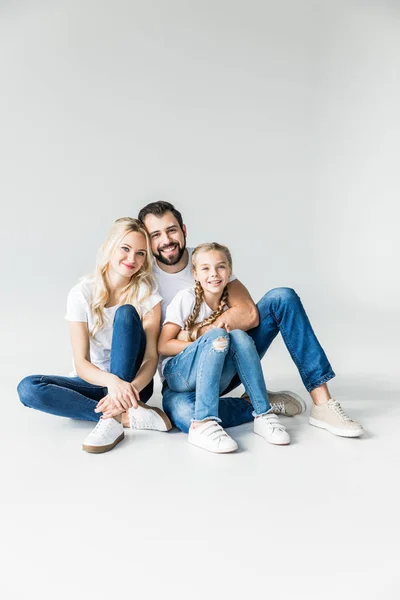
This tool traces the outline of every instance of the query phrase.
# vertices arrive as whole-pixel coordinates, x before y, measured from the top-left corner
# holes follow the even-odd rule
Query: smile
[[[172,252],[176,249],[177,245],[178,244],[173,244],[175,245],[172,245],[165,247],[160,251],[163,252],[167,253],[167,254]]]

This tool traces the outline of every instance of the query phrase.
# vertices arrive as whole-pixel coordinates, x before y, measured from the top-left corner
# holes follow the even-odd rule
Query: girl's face
[[[129,279],[139,271],[145,262],[147,253],[146,246],[146,240],[143,234],[138,232],[129,232],[116,247],[110,259],[109,268],[120,275]]]
[[[203,289],[209,293],[221,295],[228,282],[231,272],[227,258],[223,252],[212,250],[199,252],[196,257],[196,265],[193,273],[196,280],[199,281]]]

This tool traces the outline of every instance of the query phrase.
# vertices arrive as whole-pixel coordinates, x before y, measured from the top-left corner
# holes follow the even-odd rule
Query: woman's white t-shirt
[[[87,322],[89,332],[93,326],[95,321],[94,314],[90,307],[94,285],[94,280],[87,278],[76,285],[69,291],[67,302],[67,311],[65,316],[66,320],[74,322]],[[91,363],[100,369],[109,372],[110,368],[110,359],[114,317],[119,305],[104,309],[105,319],[105,326],[95,334],[95,339],[89,335],[90,345],[90,359]],[[146,286],[142,283],[138,291],[138,304],[142,312],[143,316],[153,308],[157,304],[162,301],[161,295],[154,291],[148,298],[141,302],[146,293]],[[74,365],[74,370],[69,376],[77,376]]]
[[[169,304],[166,310],[166,314],[163,323],[174,323],[178,325],[183,329],[186,321],[193,311],[196,299],[194,286],[182,290],[178,292]],[[207,304],[204,300],[200,307],[199,314],[194,323],[200,323],[214,312]],[[160,356],[160,376],[163,380],[163,372],[166,364],[172,357]],[[228,309],[227,305],[224,310]]]

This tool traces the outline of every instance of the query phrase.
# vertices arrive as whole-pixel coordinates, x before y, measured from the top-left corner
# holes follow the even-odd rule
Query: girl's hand
[[[181,341],[189,342],[191,341],[189,337],[189,331],[182,329],[181,329],[177,337],[177,339]]]
[[[228,324],[222,321],[221,321],[214,325],[213,323],[212,327],[215,328],[222,328],[226,330],[229,333],[231,330]]]
[[[123,410],[127,410],[133,406],[133,407],[137,408],[138,404],[137,403],[140,399],[138,390],[135,387],[131,382],[127,382],[112,374],[108,386],[108,395],[114,402],[115,407],[122,408]]]

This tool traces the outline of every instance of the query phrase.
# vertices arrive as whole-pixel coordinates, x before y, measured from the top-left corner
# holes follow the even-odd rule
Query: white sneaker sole
[[[342,437],[354,438],[362,436],[364,434],[364,430],[362,428],[354,430],[340,429],[334,427],[323,421],[321,421],[312,417],[309,417],[309,424],[316,427],[324,429],[335,435]]]
[[[107,445],[101,446],[92,446],[83,444],[82,447],[83,450],[89,453],[103,453],[111,450],[112,449],[119,443],[124,439],[124,433],[123,433],[112,443]]]
[[[161,428],[154,429],[154,430],[159,431],[166,432],[172,429],[172,424],[170,420],[164,411],[157,407],[151,406],[149,406],[141,401],[138,401],[138,406],[148,410],[152,410],[158,414],[161,418],[164,424],[165,425]],[[132,423],[130,419],[130,425],[133,430],[136,427],[132,426]]]
[[[290,438],[289,441],[282,441],[280,442],[276,441],[272,441],[268,439],[263,435],[262,434],[257,432],[254,430],[253,430],[255,434],[262,438],[267,442],[273,445],[277,445],[282,446],[291,444],[290,443]]]
[[[283,391],[271,392],[267,392],[272,395],[271,402],[273,402],[273,395],[276,394],[285,394],[293,398],[300,404],[301,408],[302,409],[300,414],[306,412],[307,408],[307,406],[303,398],[293,392],[285,390],[281,390]],[[289,415],[284,415],[287,416]]]
[[[228,449],[213,449],[202,445],[188,439],[188,443],[192,445],[208,451],[214,453],[222,454],[223,453],[230,453],[235,451],[238,449],[238,445],[236,443],[236,446]]]

